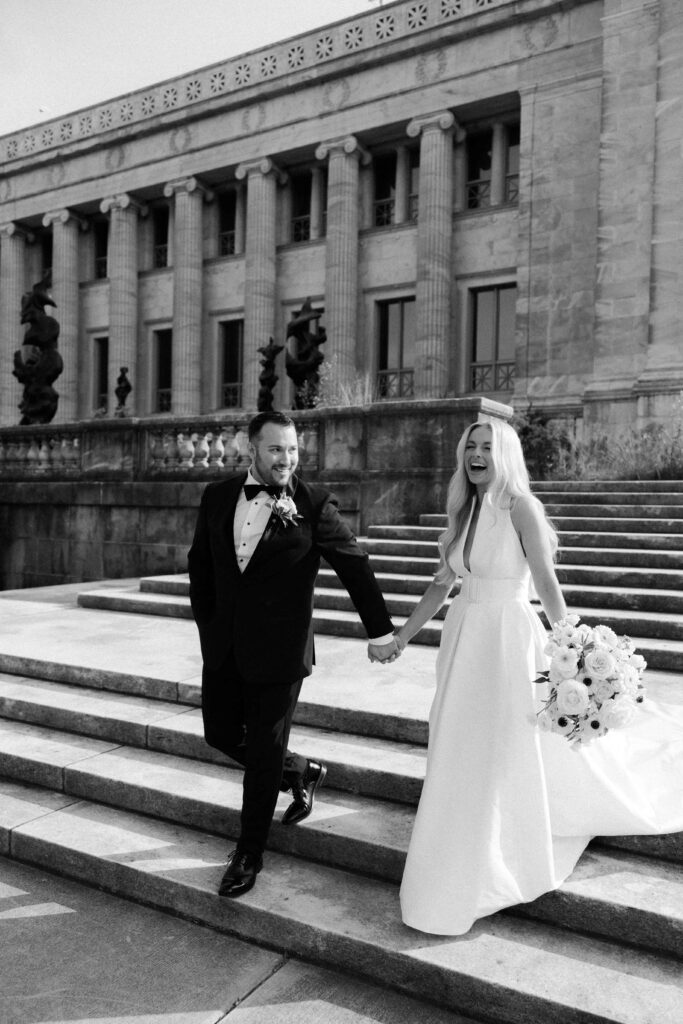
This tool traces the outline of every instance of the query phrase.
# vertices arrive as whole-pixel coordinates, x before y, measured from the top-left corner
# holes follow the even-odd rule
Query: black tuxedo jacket
[[[273,515],[244,573],[239,571],[234,547],[233,524],[236,505],[247,474],[243,472],[207,486],[202,496],[194,539],[188,556],[191,606],[199,631],[204,664],[207,669],[219,669],[231,651],[242,678],[255,685],[290,684],[310,674],[314,660],[312,620],[314,586],[322,556],[332,566],[350,595],[370,638],[394,631],[383,598],[366,556],[338,511],[337,499],[323,487],[292,477],[291,488],[300,518],[297,525],[285,525]]]

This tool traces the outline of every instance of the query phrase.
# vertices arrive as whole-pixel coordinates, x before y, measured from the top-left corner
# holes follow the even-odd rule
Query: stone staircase
[[[183,577],[160,578],[90,589],[64,604],[32,604],[30,591],[7,604],[15,636],[0,633],[0,852],[290,954],[346,970],[454,1011],[458,1022],[486,1021],[498,1024],[679,1024],[683,1016],[683,883],[683,836],[596,839],[565,886],[532,903],[481,921],[462,939],[424,936],[400,924],[397,889],[424,772],[427,715],[440,622],[428,627],[394,667],[369,666],[342,588],[323,570],[317,597],[318,670],[304,685],[291,745],[329,764],[329,776],[309,821],[288,829],[278,823],[288,797],[281,798],[265,867],[254,890],[240,901],[221,901],[215,893],[240,816],[241,773],[203,743],[199,708],[199,655]],[[570,603],[588,621],[608,621],[620,632],[629,632],[650,662],[651,693],[683,703],[683,618],[675,604],[683,575],[683,483],[646,490],[638,485],[601,485],[601,496],[574,488],[539,488],[562,537],[561,576]],[[416,527],[374,528],[365,541],[397,621],[408,612],[434,570],[441,517],[427,516]]]

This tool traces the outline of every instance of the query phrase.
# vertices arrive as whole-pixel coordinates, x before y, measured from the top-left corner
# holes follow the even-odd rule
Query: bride
[[[448,527],[440,539],[441,563],[434,579],[397,636],[401,650],[441,607],[459,576],[463,582],[446,615],[436,667],[437,687],[430,715],[426,776],[409,848],[400,894],[404,923],[423,932],[454,936],[467,932],[475,920],[512,905],[528,902],[561,884],[569,876],[592,836],[663,833],[683,829],[683,717],[680,710],[646,701],[629,727],[614,729],[592,743],[572,749],[564,736],[539,730],[537,714],[548,691],[533,681],[548,667],[547,636],[528,598],[531,580],[550,624],[565,618],[567,611],[553,565],[558,540],[539,500],[533,497],[519,439],[511,426],[499,420],[468,426],[458,446],[455,472],[448,490]]]

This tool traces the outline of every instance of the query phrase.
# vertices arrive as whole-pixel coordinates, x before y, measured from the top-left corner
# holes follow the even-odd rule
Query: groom
[[[331,565],[348,591],[370,638],[368,653],[371,660],[392,661],[398,654],[392,624],[367,558],[339,513],[336,498],[321,485],[307,483],[293,475],[298,463],[297,433],[293,421],[281,412],[263,412],[249,423],[250,469],[209,485],[203,492],[194,539],[188,557],[192,609],[199,631],[203,659],[202,708],[206,741],[245,767],[240,834],[218,890],[221,896],[236,897],[251,889],[262,866],[262,858],[280,787],[294,796],[282,819],[285,824],[294,824],[310,815],[316,789],[325,781],[326,766],[287,750],[291,722],[303,679],[311,673],[314,658],[312,620],[314,586],[322,556]]]

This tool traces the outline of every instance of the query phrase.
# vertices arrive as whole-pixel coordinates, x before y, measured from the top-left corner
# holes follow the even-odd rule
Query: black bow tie
[[[244,484],[244,490],[246,499],[250,501],[261,491],[265,491],[274,498],[278,498],[282,495],[283,491],[286,493],[286,489],[280,486],[260,484]]]

